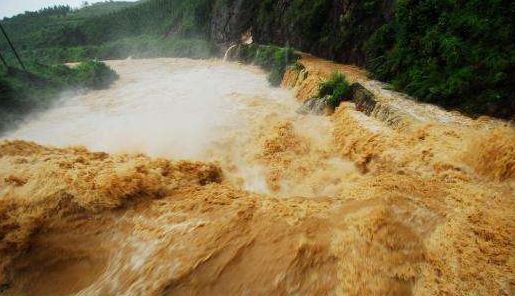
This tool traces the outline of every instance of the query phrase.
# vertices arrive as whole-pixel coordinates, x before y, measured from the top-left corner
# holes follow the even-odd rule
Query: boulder
[[[306,100],[302,106],[296,111],[297,113],[305,115],[308,114],[319,115],[317,116],[325,115],[330,107],[328,104],[329,96],[327,96],[323,98],[318,98],[316,97]]]
[[[351,85],[351,96],[352,100],[356,105],[356,109],[366,114],[367,115],[371,115],[376,106],[377,101],[374,95],[368,90],[359,83],[355,83]]]

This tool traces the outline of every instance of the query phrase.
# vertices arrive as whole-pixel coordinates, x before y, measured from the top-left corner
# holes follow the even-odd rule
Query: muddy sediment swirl
[[[417,106],[417,119],[395,127],[358,111],[352,103],[343,103],[330,118],[295,114],[299,104],[291,90],[268,88],[265,74],[256,68],[217,61],[196,61],[177,59],[110,61],[122,78],[112,89],[74,97],[24,124],[0,143],[0,295],[482,295],[513,295],[515,291],[515,153],[515,132],[510,126],[483,119],[473,120],[447,113],[444,122],[441,112]],[[313,88],[319,77],[312,71],[308,80],[299,83],[290,73],[284,79],[298,91]]]

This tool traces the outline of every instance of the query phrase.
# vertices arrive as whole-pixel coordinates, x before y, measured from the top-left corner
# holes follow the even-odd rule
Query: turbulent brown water
[[[70,98],[21,126],[0,143],[0,293],[7,295],[507,295],[515,295],[515,133],[513,128],[484,119],[476,121],[430,109],[417,109],[419,121],[393,126],[355,110],[354,104],[345,103],[330,117],[305,116],[294,113],[299,104],[290,90],[269,88],[265,73],[253,67],[217,61],[197,61],[178,59],[110,61],[122,78],[112,88]],[[405,111],[416,109],[406,104]]]

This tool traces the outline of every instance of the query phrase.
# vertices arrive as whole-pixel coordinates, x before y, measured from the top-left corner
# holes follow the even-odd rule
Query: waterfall
[[[226,62],[229,54],[232,49],[238,45],[236,44],[231,46],[227,49],[227,50],[224,55],[223,61]]]

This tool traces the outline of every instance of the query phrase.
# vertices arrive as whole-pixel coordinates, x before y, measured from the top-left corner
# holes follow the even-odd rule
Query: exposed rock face
[[[319,99],[315,97],[315,98],[308,99],[296,112],[304,115],[311,113],[313,111],[314,107]]]
[[[365,1],[348,0],[340,1],[313,1],[313,3],[298,5],[294,2],[286,0],[280,0],[271,5],[261,4],[259,17],[256,21],[253,29],[255,38],[260,43],[273,43],[283,45],[287,45],[318,56],[333,60],[361,65],[365,63],[365,55],[363,51],[363,45],[373,32],[390,19],[396,0],[385,0],[375,1],[373,7],[367,7]]]
[[[351,96],[356,105],[356,109],[366,114],[366,115],[370,115],[373,111],[376,106],[377,101],[372,93],[365,88],[359,83],[354,83],[351,87]]]
[[[253,17],[259,5],[259,1],[247,0],[217,0],[214,5],[212,18],[211,21],[211,39],[217,43],[225,43],[238,42],[243,34],[252,27],[252,23]]]
[[[275,44],[283,46],[289,46],[318,56],[337,61],[361,65],[365,63],[364,43],[377,29],[391,18],[397,0],[384,0],[372,1],[368,4],[363,1],[352,0],[336,1],[314,1],[301,4],[288,0],[269,1],[265,0],[218,0],[214,2],[211,24],[211,39],[217,43],[224,43],[239,42],[242,34],[250,28],[256,42],[264,44]]]
[[[308,114],[321,115],[327,114],[326,113],[329,107],[328,102],[329,96],[325,96],[327,97],[319,98],[315,97],[307,100],[296,112],[300,114],[304,114],[304,115]]]
[[[354,83],[351,87],[351,96],[353,101],[356,105],[356,109],[369,116],[374,117],[384,122],[390,126],[403,126],[403,120],[409,119],[411,124],[412,123],[417,120],[404,111],[391,104],[380,102],[373,93],[358,83]]]

